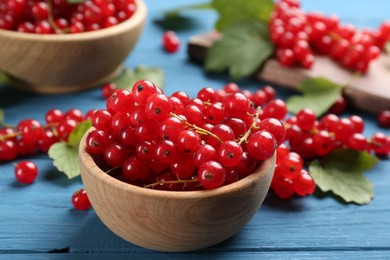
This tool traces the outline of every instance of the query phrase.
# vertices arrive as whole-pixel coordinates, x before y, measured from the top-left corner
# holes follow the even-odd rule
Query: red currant
[[[38,174],[38,167],[33,162],[29,161],[22,161],[18,163],[17,163],[14,171],[16,179],[21,183],[26,184],[30,184],[34,182]]]
[[[88,210],[91,206],[91,205],[86,192],[85,189],[79,189],[73,193],[71,200],[73,205],[75,209],[80,210]]]

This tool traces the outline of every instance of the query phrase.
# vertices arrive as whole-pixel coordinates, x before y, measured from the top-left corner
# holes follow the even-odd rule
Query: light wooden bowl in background
[[[73,34],[42,35],[9,31],[0,29],[0,70],[10,76],[11,80],[10,85],[32,92],[45,93],[62,93],[78,91],[96,86],[111,79],[118,74],[121,65],[130,53],[141,34],[146,19],[147,11],[145,3],[141,0],[136,0],[137,9],[131,18],[115,26],[97,31]]]
[[[256,172],[241,180],[214,190],[192,191],[165,191],[155,190],[134,186],[118,180],[103,172],[95,163],[90,155],[86,152],[85,138],[88,132],[80,143],[79,154],[82,180],[91,203],[97,215],[107,227],[120,237],[132,243],[142,247],[159,251],[172,252],[178,252],[191,251],[211,246],[223,241],[237,233],[253,216],[259,209],[268,191],[273,174],[276,155],[264,162]]]

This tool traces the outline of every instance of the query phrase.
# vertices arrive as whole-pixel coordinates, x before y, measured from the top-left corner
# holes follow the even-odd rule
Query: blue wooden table
[[[363,206],[342,203],[330,197],[312,196],[284,201],[271,194],[267,197],[261,209],[247,225],[235,236],[220,244],[200,251],[187,253],[161,253],[141,248],[125,241],[115,235],[103,225],[93,210],[83,211],[74,210],[70,200],[72,193],[83,186],[79,177],[69,180],[62,174],[55,170],[50,159],[45,155],[29,158],[38,164],[40,173],[35,183],[27,186],[17,183],[13,175],[13,163],[1,163],[0,168],[0,259],[67,258],[73,259],[84,257],[157,259],[199,259],[199,257],[220,259],[390,259],[390,159],[383,160],[365,175],[375,186],[375,197],[369,205]],[[190,36],[210,30],[216,18],[216,14],[212,11],[190,12],[185,14],[194,19],[187,30],[177,32],[183,43],[178,53],[171,55],[165,53],[161,47],[161,37],[163,30],[154,24],[154,20],[161,17],[163,11],[183,5],[183,1],[148,1],[149,11],[147,24],[144,32],[134,51],[126,62],[126,66],[133,67],[142,64],[148,66],[160,66],[165,72],[165,92],[169,94],[180,89],[187,91],[192,97],[201,88],[205,86],[220,88],[230,80],[226,75],[211,76],[205,75],[201,68],[188,60],[185,46]],[[25,118],[34,118],[43,122],[45,112],[52,108],[58,108],[64,111],[71,108],[78,108],[85,112],[93,108],[102,108],[105,103],[98,89],[67,95],[37,95],[24,93],[8,88],[0,86],[0,107],[4,110],[7,122],[12,125]],[[374,0],[314,1],[304,0],[303,7],[308,10],[320,10],[327,14],[336,13],[346,22],[350,22],[359,26],[376,26],[389,15],[390,2],[386,0]],[[376,126],[375,115],[358,112],[366,121],[366,132],[367,136],[381,129]],[[253,91],[260,87],[261,83],[250,80],[240,81],[241,86]],[[284,98],[291,93],[277,87],[279,97]],[[195,0],[191,0],[184,3],[199,3]]]

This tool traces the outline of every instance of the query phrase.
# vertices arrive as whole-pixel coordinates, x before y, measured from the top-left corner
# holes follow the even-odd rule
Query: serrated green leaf
[[[69,136],[68,143],[68,145],[72,146],[77,148],[82,138],[87,131],[92,125],[92,124],[91,120],[86,120],[84,121],[79,123],[75,129],[73,130]]]
[[[221,40],[219,40],[209,49],[206,57],[205,66],[206,71],[215,72],[221,72],[228,69],[231,77],[236,80],[254,73],[261,65],[273,52],[273,45],[268,37],[268,29],[266,24],[258,21],[247,20],[245,21],[240,21],[230,26],[223,31]]]
[[[215,26],[217,30],[221,31],[228,27],[232,24],[242,20],[251,20],[260,21],[268,23],[271,17],[271,14],[274,9],[274,2],[271,0],[264,0],[260,1],[256,0],[248,0],[244,1],[240,0],[213,0],[212,4],[219,14],[219,18]]]
[[[308,170],[314,179],[316,184],[322,191],[327,192],[329,191],[338,196],[347,203],[368,204],[374,196],[373,185],[364,177],[363,172],[369,170],[378,162],[377,158],[367,153],[348,149],[340,149],[333,152],[323,159],[321,161],[317,160],[311,163]]]
[[[8,77],[5,73],[0,71],[0,84],[2,84],[7,83],[8,79]]]
[[[321,77],[305,79],[299,86],[298,90],[302,92],[302,95],[289,97],[287,100],[287,105],[289,112],[294,114],[298,112],[304,108],[308,108],[312,109],[317,116],[320,116],[326,112],[339,97],[341,97],[343,87],[325,78]]]
[[[80,170],[78,158],[78,151],[76,147],[70,146],[65,142],[60,142],[53,144],[50,148],[48,152],[49,157],[53,159],[53,163],[56,168],[60,171],[64,173],[70,179],[76,177],[80,174]]]
[[[60,171],[64,173],[70,179],[78,176],[80,173],[78,157],[78,147],[81,140],[83,136],[92,125],[91,120],[86,120],[79,123],[69,136],[68,142],[64,142],[64,141],[53,144],[50,148],[48,152],[49,157],[53,159],[53,163],[56,168]]]
[[[128,68],[124,69],[122,73],[115,79],[114,78],[113,83],[115,83],[118,88],[121,88],[130,90],[135,82],[142,79],[149,80],[159,87],[162,88],[164,83],[164,74],[162,70],[160,68],[156,67],[148,67],[144,66],[140,65],[142,66],[138,66],[133,70]]]

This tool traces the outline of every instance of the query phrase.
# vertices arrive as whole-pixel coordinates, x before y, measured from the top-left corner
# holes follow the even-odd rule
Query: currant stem
[[[118,169],[121,169],[123,167],[121,166],[117,166],[115,167],[110,169],[105,172],[107,174],[109,174],[114,171]]]
[[[0,135],[0,141],[4,141],[11,138],[17,137],[21,135],[21,132],[19,131],[13,133],[4,135]],[[51,123],[44,126],[43,127],[44,129],[53,128],[54,131],[56,126],[57,127],[60,124],[56,123]],[[4,124],[2,125],[0,125],[1,126],[13,128],[15,129],[17,127],[13,126]],[[52,132],[57,136],[58,136],[57,132],[55,131]]]
[[[245,141],[246,141],[252,132],[252,130],[256,128],[257,123],[259,122],[259,116],[261,111],[261,107],[259,106],[256,111],[255,116],[254,114],[254,119],[251,125],[245,134],[239,139],[238,144],[240,145]]]
[[[67,32],[59,28],[56,24],[54,20],[53,13],[53,9],[52,4],[50,0],[46,0],[45,2],[47,3],[48,7],[48,22],[53,29],[54,29],[56,33],[60,34],[64,34]]]
[[[182,180],[166,181],[160,181],[146,185],[146,186],[143,187],[145,188],[153,188],[158,185],[165,184],[170,184],[185,183],[189,183],[198,182],[198,179],[196,178],[189,180]]]
[[[22,133],[18,132],[16,132],[14,133],[8,134],[0,136],[0,141],[4,141],[11,138],[17,137]]]
[[[184,119],[180,117],[174,113],[171,112],[170,115],[177,118],[178,119],[186,124],[186,125],[195,130],[197,133],[205,135],[209,135],[213,137],[219,141],[220,143],[224,143],[223,142],[218,136],[207,130],[197,126],[188,122]]]

